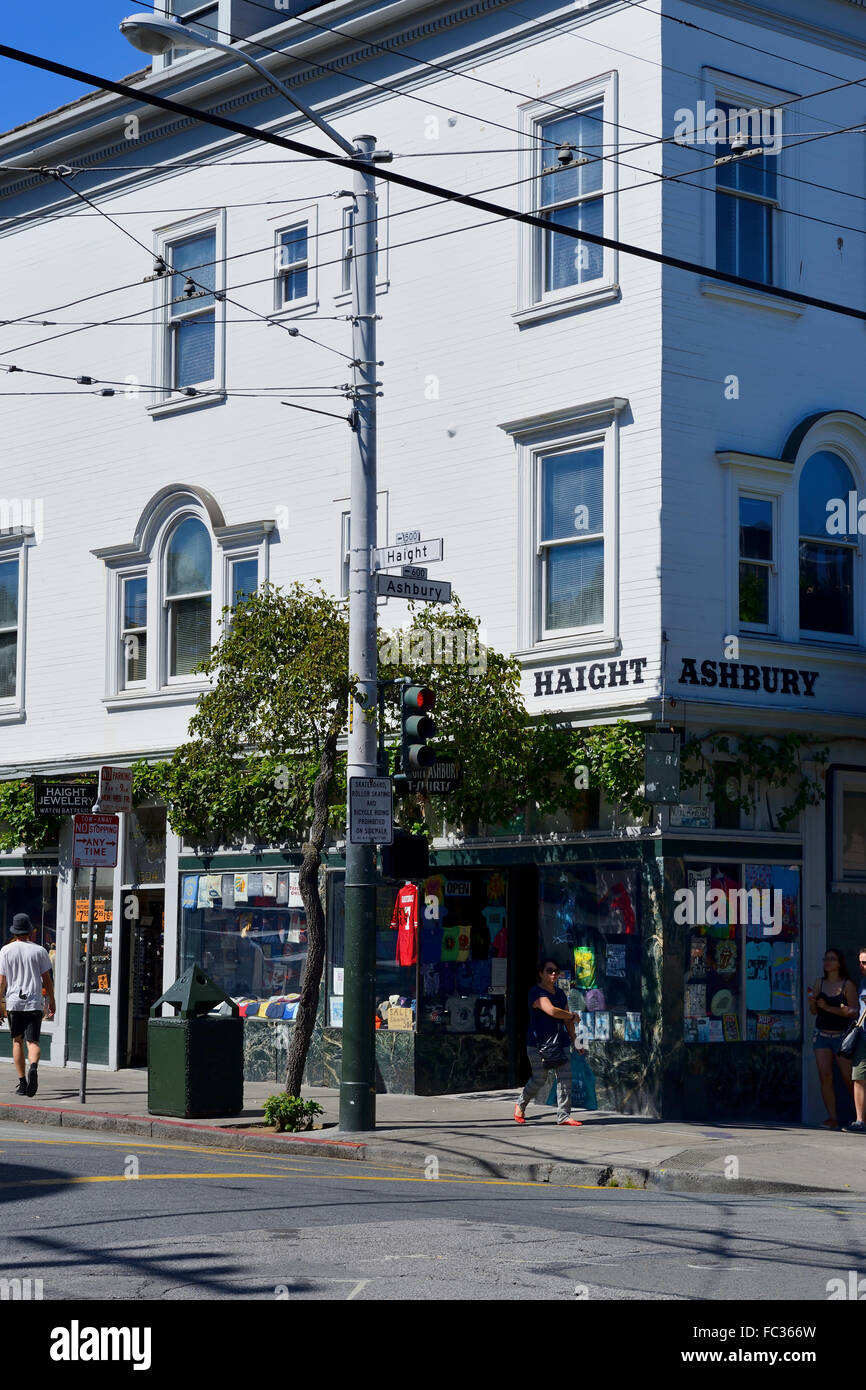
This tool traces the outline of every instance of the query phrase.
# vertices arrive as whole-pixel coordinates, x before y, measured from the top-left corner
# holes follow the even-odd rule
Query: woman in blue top
[[[555,1069],[557,1080],[558,1124],[578,1126],[583,1123],[571,1117],[571,1070],[570,1047],[576,1047],[575,1023],[580,1017],[568,1009],[566,995],[556,984],[560,971],[554,960],[544,960],[538,974],[539,983],[530,990],[528,998],[530,1013],[529,1028],[527,1038],[527,1052],[532,1069],[532,1074],[515,1106],[514,1119],[519,1124],[525,1124],[525,1107],[537,1095],[546,1081],[550,1071]],[[538,1045],[553,1037],[558,1038],[565,1053],[565,1059],[561,1065],[552,1069],[538,1050]]]

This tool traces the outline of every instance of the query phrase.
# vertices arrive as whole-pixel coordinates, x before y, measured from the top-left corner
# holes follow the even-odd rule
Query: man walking
[[[8,1016],[12,1038],[12,1055],[18,1077],[16,1095],[34,1097],[38,1087],[39,1040],[43,1014],[43,986],[48,1000],[47,1018],[54,1018],[55,1002],[50,960],[47,952],[34,941],[36,930],[27,914],[19,913],[13,917],[11,929],[12,940],[0,950],[0,1022]],[[28,1044],[29,1074],[25,1082],[24,1040]]]
[[[851,1059],[856,1118],[846,1129],[850,1133],[866,1134],[866,1021],[861,1027],[856,1049]],[[861,976],[859,990],[859,1015],[866,1009],[866,948],[861,948],[858,954]]]

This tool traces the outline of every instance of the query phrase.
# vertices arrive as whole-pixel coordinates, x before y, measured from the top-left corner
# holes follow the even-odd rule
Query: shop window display
[[[425,1031],[504,1035],[507,978],[506,875],[498,871],[440,871],[417,884],[379,885],[376,896],[376,977],[377,1027],[400,1030],[417,1027]],[[344,883],[334,876],[329,917],[331,924],[331,969],[329,1022],[341,1023],[342,992]]]
[[[56,924],[57,882],[56,874],[0,875],[0,930],[3,944],[8,940],[12,921],[17,913],[26,913],[36,929],[35,942],[47,949],[53,967],[55,958],[57,933]]]
[[[687,948],[684,1009],[684,1036],[687,1043],[706,1043],[788,1041],[800,1039],[800,867],[752,864],[721,864],[706,866],[687,866],[686,878],[690,896],[683,909],[691,908],[686,918]]]
[[[90,988],[92,993],[106,996],[110,993],[113,943],[113,869],[97,869],[91,942]],[[74,894],[74,925],[70,991],[79,994],[84,993],[89,897],[89,870],[79,871]]]
[[[182,930],[181,971],[196,963],[240,1005],[241,1015],[273,1019],[292,1019],[296,1013],[302,975],[307,953],[307,926],[295,872],[269,870],[181,875]]]
[[[580,1014],[579,1036],[586,1042],[641,1042],[641,952],[640,948],[638,874],[634,867],[593,866],[573,869],[542,869],[539,876],[540,905],[539,940],[541,958],[554,960],[562,971],[558,986],[568,994],[569,1007]]]

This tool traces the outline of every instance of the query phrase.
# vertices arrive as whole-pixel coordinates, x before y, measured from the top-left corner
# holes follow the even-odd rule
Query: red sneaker
[[[524,1125],[526,1122],[524,1113],[517,1103],[514,1110],[514,1119],[517,1124]]]
[[[569,1116],[562,1120],[557,1121],[557,1125],[570,1126],[581,1126],[583,1122]]]

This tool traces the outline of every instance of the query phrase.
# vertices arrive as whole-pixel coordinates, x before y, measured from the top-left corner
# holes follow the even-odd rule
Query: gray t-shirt
[[[47,951],[36,943],[25,940],[10,941],[0,952],[0,972],[6,979],[6,1008],[10,1011],[41,1011],[43,1005],[42,988],[42,974],[51,969],[51,963]]]

